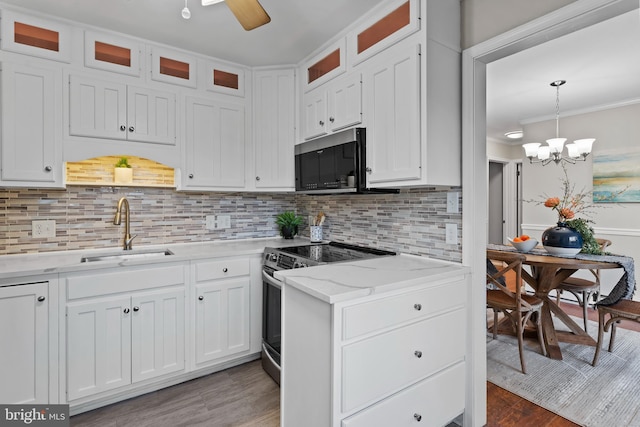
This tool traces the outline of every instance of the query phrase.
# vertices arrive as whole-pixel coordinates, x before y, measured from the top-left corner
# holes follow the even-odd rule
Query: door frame
[[[464,427],[479,427],[486,424],[486,295],[484,284],[485,254],[487,230],[487,196],[486,109],[486,64],[621,14],[639,8],[638,0],[578,0],[553,12],[464,50],[462,54],[462,152],[463,220],[462,259],[464,265],[471,267],[471,275],[467,301],[469,300],[467,338],[467,389]],[[474,213],[468,216],[465,212]]]

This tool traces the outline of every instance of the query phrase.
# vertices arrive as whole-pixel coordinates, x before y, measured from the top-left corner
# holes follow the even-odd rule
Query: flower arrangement
[[[592,198],[592,191],[583,190],[576,193],[575,185],[571,184],[565,165],[562,165],[564,175],[562,182],[562,197],[547,197],[543,204],[547,207],[557,212],[559,225],[563,224],[575,230],[582,236],[583,242],[581,253],[596,254],[601,254],[603,253],[594,236],[594,231],[591,225],[593,222],[589,217],[593,214],[595,209],[604,205],[593,205],[589,199]],[[610,197],[616,197],[627,189],[625,188]],[[578,213],[588,218],[577,218]]]

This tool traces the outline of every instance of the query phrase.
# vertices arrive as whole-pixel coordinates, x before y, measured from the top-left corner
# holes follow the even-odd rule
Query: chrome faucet
[[[124,196],[118,200],[116,215],[115,213],[113,224],[116,225],[121,225],[121,215],[122,207],[124,204],[126,217],[125,224],[125,233],[123,247],[124,250],[132,250],[132,241],[137,235],[131,236],[130,231],[130,209],[128,200]]]

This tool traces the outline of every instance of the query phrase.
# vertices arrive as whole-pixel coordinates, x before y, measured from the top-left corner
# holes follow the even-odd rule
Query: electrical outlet
[[[212,230],[216,229],[216,217],[213,215],[207,215],[205,219],[205,228],[208,230]]]
[[[446,212],[449,213],[459,213],[459,193],[457,192],[448,192],[447,195],[447,208]]]
[[[445,238],[446,244],[457,244],[458,242],[458,236],[457,225],[455,224],[446,224],[446,234]]]
[[[32,220],[32,238],[47,238],[56,236],[56,220]]]
[[[217,215],[216,218],[216,228],[219,229],[224,229],[229,228],[231,227],[230,216],[228,215]]]

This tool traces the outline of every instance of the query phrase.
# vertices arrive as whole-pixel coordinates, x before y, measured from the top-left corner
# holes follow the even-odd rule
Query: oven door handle
[[[282,287],[282,282],[270,276],[270,275],[263,271],[262,273],[263,281],[270,285],[271,285],[279,289],[283,288]]]

